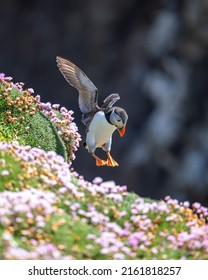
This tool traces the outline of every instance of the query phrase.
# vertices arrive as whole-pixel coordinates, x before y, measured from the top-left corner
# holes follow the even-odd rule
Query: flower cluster
[[[164,201],[152,202],[148,201],[148,202],[141,198],[137,198],[131,206],[131,214],[130,218],[125,220],[125,217],[129,217],[125,212],[123,216],[124,220],[123,227],[114,222],[106,221],[103,217],[100,222],[99,215],[95,216],[95,209],[92,216],[89,210],[85,213],[81,210],[79,213],[88,217],[93,217],[93,221],[90,221],[95,224],[103,222],[102,227],[101,236],[89,235],[88,238],[89,238],[102,246],[101,252],[104,254],[110,254],[111,258],[120,259],[128,259],[137,258],[145,254],[147,258],[155,258],[155,255],[162,259],[169,258],[166,252],[167,248],[181,253],[177,258],[187,258],[183,254],[184,250],[189,252],[191,258],[200,258],[202,251],[207,257],[208,249],[208,227],[205,223],[207,219],[207,208],[201,207],[204,211],[204,216],[200,218],[194,214],[194,211],[179,203],[177,200],[169,198]],[[176,229],[181,222],[184,222],[188,230],[184,232],[184,226],[178,232]],[[166,226],[164,229],[164,222]]]
[[[47,260],[51,259],[54,260],[70,259],[70,257],[63,257],[60,252],[53,244],[49,243],[42,244],[38,245],[34,250],[28,251],[22,248],[18,247],[18,245],[13,238],[14,237],[10,234],[8,233],[4,233],[2,238],[4,245],[6,249],[3,255],[3,258],[9,260],[34,260]]]
[[[11,230],[11,226],[14,231],[14,222],[22,224],[24,217],[29,224],[34,223],[39,227],[44,227],[44,216],[49,215],[57,210],[54,206],[56,199],[55,194],[51,192],[45,192],[40,190],[34,189],[24,190],[19,192],[15,192],[5,191],[0,193],[0,222],[7,230]]]
[[[58,131],[59,134],[65,143],[67,147],[68,150],[70,150],[69,154],[70,155],[70,160],[74,160],[75,158],[74,152],[78,150],[79,145],[80,140],[81,142],[81,137],[79,133],[76,125],[73,121],[74,118],[72,117],[73,113],[73,111],[69,111],[64,107],[60,107],[60,105],[58,104],[51,105],[51,104],[52,103],[49,102],[45,103],[41,103],[39,104],[39,108],[44,115],[47,116],[56,127]],[[38,95],[37,97],[36,97],[39,102],[40,98]]]
[[[185,258],[184,251],[180,249],[188,250],[191,258],[197,258],[203,253],[207,257],[208,243],[206,242],[207,234],[207,226],[205,225],[208,217],[207,208],[193,204],[191,209],[188,202],[180,203],[175,199],[168,197],[160,201],[152,201],[138,198],[133,201],[126,211],[122,206],[128,197],[125,186],[117,186],[113,181],[103,182],[101,178],[96,178],[92,183],[86,182],[80,176],[77,188],[84,191],[85,195],[80,195],[80,199],[82,203],[76,202],[70,203],[71,197],[65,202],[74,219],[81,218],[82,222],[91,224],[99,230],[100,234],[99,236],[89,233],[88,239],[99,245],[102,254],[113,259],[131,259],[141,257],[146,255],[147,258],[154,258],[159,255],[159,258],[164,259],[168,258],[166,251],[173,248],[178,249],[175,258]],[[195,231],[195,240],[201,244],[197,246],[198,251],[186,241],[181,246],[181,241],[177,243],[183,235],[191,237]],[[87,198],[89,194],[91,198],[95,199],[94,203],[89,203]],[[85,209],[82,207],[83,201],[86,201]],[[196,205],[199,215],[195,214]],[[97,202],[101,199],[102,206]]]
[[[57,212],[57,208],[55,205],[57,199],[54,193],[33,189],[25,190],[19,192],[3,191],[0,195],[0,222],[5,230],[2,235],[2,239],[5,249],[2,256],[7,259],[37,259],[60,258],[61,255],[57,248],[52,244],[42,243],[43,239],[48,239],[48,235],[44,231],[45,224],[52,214]],[[31,246],[31,250],[30,252],[18,246],[18,242],[13,238],[18,232],[22,235],[20,241]]]
[[[0,86],[1,91],[0,98],[3,99],[4,105],[6,109],[5,114],[6,118],[3,120],[7,123],[13,123],[11,124],[18,123],[24,123],[25,118],[25,114],[30,115],[34,115],[37,109],[37,105],[35,102],[35,97],[31,95],[31,89],[25,90],[23,90],[24,83],[20,82],[21,83],[16,83],[14,84],[11,77],[5,77],[5,75],[1,73],[0,76],[0,82],[1,88]],[[17,95],[15,95],[11,92],[15,90],[16,90]]]
[[[21,171],[16,176],[16,181],[21,188],[21,189],[30,188],[35,184],[32,180],[30,184],[30,179],[34,180],[35,178],[37,181],[37,187],[42,189],[59,187],[63,186],[68,186],[71,176],[68,163],[64,161],[63,157],[59,156],[54,151],[46,152],[42,149],[36,148],[32,148],[29,146],[21,146],[16,142],[10,143],[6,143],[0,142],[0,154],[12,155],[15,159],[16,163],[21,163]],[[0,173],[5,183],[5,187],[10,190],[13,190],[11,179],[6,180],[7,178],[12,172],[11,168],[6,169],[6,163],[3,158],[0,162],[0,169],[2,166],[2,170]]]

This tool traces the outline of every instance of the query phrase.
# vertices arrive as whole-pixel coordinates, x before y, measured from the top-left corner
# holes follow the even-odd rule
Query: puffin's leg
[[[96,162],[96,166],[102,166],[107,165],[107,161],[103,160],[102,160],[98,157],[96,156],[94,152],[91,152],[91,155],[95,158]]]
[[[93,157],[95,158],[96,162],[96,166],[102,166],[107,165],[107,161],[103,160],[102,160],[97,156],[96,156],[94,152],[95,152],[96,147],[94,143],[95,142],[89,143],[87,145],[87,141],[86,140],[83,144],[84,146]]]
[[[105,152],[107,153],[107,165],[110,166],[115,167],[120,165],[111,157],[111,156],[109,151]]]
[[[102,146],[102,149],[106,152],[107,156],[107,166],[115,167],[119,165],[118,164],[111,156],[110,153],[112,141],[112,137],[110,137],[108,141]]]

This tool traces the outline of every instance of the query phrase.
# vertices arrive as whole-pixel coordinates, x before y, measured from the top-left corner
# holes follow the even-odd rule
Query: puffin
[[[128,115],[124,109],[116,106],[112,105],[120,99],[119,93],[113,93],[106,97],[103,102],[101,106],[98,105],[98,90],[96,87],[83,71],[70,61],[69,60],[59,56],[57,56],[56,59],[57,65],[60,71],[66,80],[72,87],[76,88],[79,94],[78,101],[79,107],[82,113],[82,117],[81,121],[86,127],[86,139],[83,144],[90,154],[95,158],[96,162],[96,166],[105,166],[115,167],[119,165],[112,157],[110,153],[111,149],[112,141],[112,135],[115,130],[117,130],[122,138],[125,134]],[[103,160],[98,157],[95,153],[96,148],[101,148],[105,151],[107,156],[107,160]]]

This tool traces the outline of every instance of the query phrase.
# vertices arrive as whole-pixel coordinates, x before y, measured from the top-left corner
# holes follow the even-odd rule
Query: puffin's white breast
[[[102,145],[109,141],[110,137],[111,139],[112,134],[116,129],[116,127],[115,126],[110,124],[106,119],[105,115],[102,111],[98,111],[94,116],[89,126],[89,130],[87,134],[86,140],[88,148],[90,146],[96,145],[94,146],[98,147],[102,147]]]

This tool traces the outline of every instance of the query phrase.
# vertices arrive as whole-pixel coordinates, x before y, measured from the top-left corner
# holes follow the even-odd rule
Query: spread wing
[[[68,60],[61,57],[57,56],[56,60],[58,65],[59,69],[69,84],[77,89],[79,93],[79,98],[78,100],[80,109],[83,114],[86,114],[92,112],[98,105],[98,91],[94,84],[89,79],[84,72],[71,62]]]
[[[102,104],[101,108],[108,109],[112,107],[114,103],[118,101],[120,98],[119,94],[115,93],[110,94],[106,99],[105,97],[105,100],[103,102],[103,106]]]

